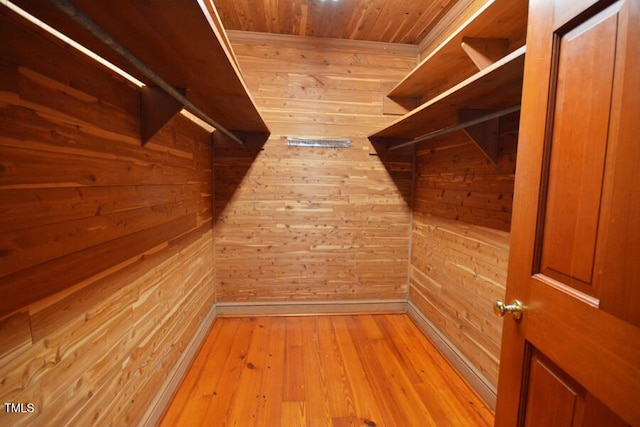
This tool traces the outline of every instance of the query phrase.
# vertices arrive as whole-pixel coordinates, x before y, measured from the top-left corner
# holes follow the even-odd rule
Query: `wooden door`
[[[496,416],[496,426],[640,426],[640,0],[597,1],[593,0],[531,0],[517,165],[506,303],[518,298],[523,304],[522,319],[505,316]]]

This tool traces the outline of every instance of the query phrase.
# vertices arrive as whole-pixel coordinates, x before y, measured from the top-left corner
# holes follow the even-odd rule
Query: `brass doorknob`
[[[510,313],[515,320],[522,318],[522,311],[523,307],[521,301],[517,300],[513,300],[511,304],[505,305],[503,301],[499,300],[495,301],[493,305],[493,310],[496,316],[500,317],[504,317],[505,313]]]

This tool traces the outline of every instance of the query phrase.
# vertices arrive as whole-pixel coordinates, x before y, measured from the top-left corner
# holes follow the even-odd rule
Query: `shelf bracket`
[[[479,38],[463,37],[461,44],[462,48],[479,70],[483,70],[508,54],[509,40],[505,38]]]
[[[169,95],[161,88],[154,86],[144,86],[140,88],[141,92],[141,113],[140,122],[142,146],[154,137],[157,132],[177,114],[182,110],[184,105]],[[185,97],[187,92],[183,89],[175,89]]]
[[[418,107],[420,104],[420,98],[415,97],[407,98],[391,98],[387,96],[383,96],[383,114],[388,115],[403,115]]]
[[[495,117],[477,124],[466,127],[462,129],[467,135],[482,151],[487,158],[496,166],[498,159],[499,127],[499,117]],[[459,122],[464,123],[483,117],[495,112],[495,110],[458,110]]]

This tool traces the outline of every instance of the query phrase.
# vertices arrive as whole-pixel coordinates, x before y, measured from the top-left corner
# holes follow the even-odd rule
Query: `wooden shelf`
[[[526,47],[523,46],[497,62],[482,70],[457,85],[403,116],[387,127],[369,136],[369,139],[375,142],[388,142],[397,143],[404,142],[435,131],[455,125],[459,122],[461,110],[497,110],[520,104],[521,98],[524,62]]]
[[[120,0],[109,1],[108,5],[92,0],[74,0],[74,4],[141,61],[174,88],[186,91],[187,98],[198,108],[227,129],[235,133],[250,133],[266,138],[269,131],[246,87],[215,10],[209,5],[202,8],[197,1],[167,0],[160,2],[139,2]],[[82,29],[73,21],[48,2],[37,0],[16,0],[14,3],[54,28],[88,48],[148,85],[153,84],[130,64],[99,40]]]
[[[465,23],[428,56],[397,85],[392,90],[387,96],[404,105],[418,105],[440,94],[473,75],[496,60],[524,46],[526,39],[528,4],[527,0],[493,0],[488,3]]]

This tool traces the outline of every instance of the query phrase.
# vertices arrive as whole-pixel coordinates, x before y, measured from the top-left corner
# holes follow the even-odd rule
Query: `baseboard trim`
[[[212,325],[217,316],[217,308],[214,304],[212,308],[202,322],[198,330],[189,343],[172,371],[168,376],[166,381],[152,402],[139,425],[146,427],[158,426],[166,410],[189,368],[197,352],[208,335]]]
[[[496,406],[496,389],[483,375],[476,370],[473,366],[447,338],[443,336],[431,322],[409,301],[407,304],[407,313],[418,327],[454,367],[486,404],[494,411]]]
[[[242,316],[263,316],[284,315],[291,316],[302,315],[345,314],[368,313],[406,313],[407,308],[407,304],[406,300],[366,300],[362,301],[325,301],[303,302],[296,301],[286,302],[217,302],[217,309],[218,315],[223,317]]]

